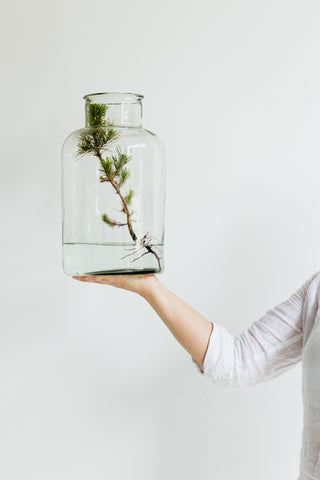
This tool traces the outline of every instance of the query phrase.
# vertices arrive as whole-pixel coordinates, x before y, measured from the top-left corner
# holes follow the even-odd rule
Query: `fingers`
[[[84,282],[97,283],[104,284],[108,284],[113,285],[116,280],[116,276],[112,275],[108,276],[104,276],[102,275],[100,276],[73,276],[74,279]]]
[[[81,276],[73,276],[74,279],[84,282],[89,283],[94,283],[105,284],[131,291],[139,293],[142,287],[145,282],[145,275],[138,274],[134,275],[115,275]]]

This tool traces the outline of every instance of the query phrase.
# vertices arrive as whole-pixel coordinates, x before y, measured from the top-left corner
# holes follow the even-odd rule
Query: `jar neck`
[[[142,102],[143,96],[138,94],[109,92],[109,93],[90,94],[85,96],[86,104],[86,127],[90,127],[89,120],[89,105],[93,103],[98,104],[104,104],[107,108],[105,118],[107,121],[111,121],[115,126],[134,127],[142,127]]]

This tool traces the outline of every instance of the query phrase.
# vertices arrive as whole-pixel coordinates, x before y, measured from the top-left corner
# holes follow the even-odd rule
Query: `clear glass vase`
[[[165,148],[158,136],[142,127],[142,95],[131,93],[120,93],[110,92],[85,95],[86,127],[71,133],[64,142],[62,152],[62,222],[63,270],[68,275],[89,275],[161,273],[164,269],[165,176]]]

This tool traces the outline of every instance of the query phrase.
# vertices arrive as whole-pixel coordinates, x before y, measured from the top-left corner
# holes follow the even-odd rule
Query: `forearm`
[[[116,275],[94,276],[74,276],[75,279],[85,282],[89,282],[112,285],[116,287],[125,289],[137,293],[148,301],[151,306],[159,316],[178,341],[188,352],[202,369],[205,356],[213,324],[163,285],[158,278],[154,274],[144,275],[135,274],[137,275]]]
[[[163,285],[157,277],[153,276],[139,293],[142,297],[146,299],[168,328],[177,340],[188,352],[199,365],[202,368],[213,324],[180,298]]]

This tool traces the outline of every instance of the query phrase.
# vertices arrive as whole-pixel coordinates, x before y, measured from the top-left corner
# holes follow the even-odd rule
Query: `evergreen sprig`
[[[126,201],[127,205],[131,205],[132,200],[133,196],[134,193],[132,189],[130,189],[128,194],[124,197]]]
[[[105,149],[115,140],[119,137],[118,133],[112,126],[107,129],[104,127],[91,127],[88,131],[84,131],[80,133],[79,137],[77,154],[79,155],[86,154],[90,153],[95,155]]]
[[[115,220],[110,219],[110,218],[107,214],[103,214],[102,216],[102,220],[110,226],[110,227],[121,226],[127,225],[127,223],[121,223]]]
[[[104,174],[104,176],[100,176],[100,182],[113,181],[115,178],[120,188],[129,177],[130,173],[128,169],[124,167],[131,159],[131,156],[121,152],[120,148],[117,146],[116,154],[109,157],[107,155],[105,160],[101,157],[100,161],[101,165],[100,172]]]
[[[129,177],[130,173],[128,169],[124,167],[131,159],[131,156],[126,154],[122,153],[118,147],[116,155],[108,157],[107,155],[105,161],[101,156],[100,161],[101,165],[100,172],[104,175],[100,176],[100,182],[117,182],[118,186],[121,187]]]
[[[106,181],[110,181],[111,178],[114,177],[114,173],[112,161],[107,157],[105,161],[102,157],[100,161],[102,168],[98,169],[104,174],[104,176],[100,176],[100,181],[102,182]]]
[[[109,182],[121,199],[122,205],[122,211],[126,216],[126,222],[120,222],[110,218],[105,212],[101,217],[103,222],[112,228],[126,225],[134,242],[138,239],[132,227],[132,216],[134,212],[129,210],[129,207],[132,203],[134,192],[131,188],[126,195],[123,195],[120,189],[130,176],[130,172],[126,166],[131,159],[131,155],[124,154],[118,146],[115,154],[108,157],[103,158],[102,154],[120,136],[119,132],[115,129],[112,121],[106,119],[107,105],[91,103],[87,108],[87,115],[88,127],[81,132],[78,139],[77,152],[78,155],[89,154],[95,155],[99,160],[101,168],[100,182]],[[136,261],[147,253],[153,254],[156,258],[159,266],[159,270],[161,270],[160,258],[150,244],[151,238],[146,234],[140,239],[140,247],[128,255],[133,255],[142,248],[147,249],[144,253],[132,261]]]
[[[87,128],[79,134],[77,155],[81,155],[90,153],[96,155],[100,153],[119,137],[119,134],[114,127],[113,122],[105,118],[108,107],[106,106],[108,105],[91,103],[87,108],[87,114],[88,128]]]
[[[97,156],[100,162],[100,182],[110,182],[113,187],[120,198],[122,203],[122,212],[126,214],[127,222],[123,223],[112,219],[106,214],[102,214],[102,220],[111,227],[127,225],[132,238],[135,242],[137,237],[133,229],[131,216],[134,214],[129,209],[133,195],[133,191],[129,194],[123,196],[120,189],[124,184],[130,175],[129,170],[125,167],[132,157],[121,151],[120,147],[116,147],[116,151],[113,155],[103,158],[103,152],[108,149],[111,143],[120,137],[112,121],[106,119],[107,105],[91,103],[87,108],[87,119],[89,127],[82,131],[79,136],[77,155],[90,154]],[[129,204],[126,200],[129,199]]]
[[[87,116],[88,123],[90,127],[106,126],[107,124],[106,118],[105,118],[108,106],[104,104],[98,104],[92,103],[88,105]]]

